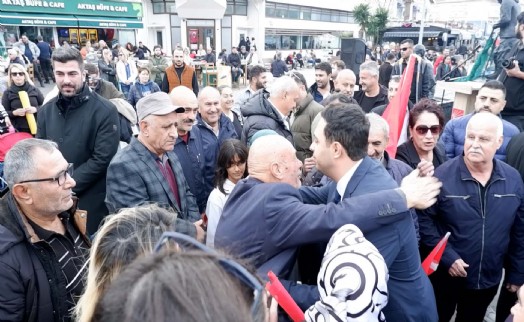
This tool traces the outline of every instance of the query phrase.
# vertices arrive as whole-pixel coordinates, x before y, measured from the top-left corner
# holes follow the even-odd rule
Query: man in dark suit
[[[358,105],[348,105],[341,107],[330,107],[321,112],[321,119],[314,133],[314,140],[312,146],[318,169],[334,181],[323,188],[305,188],[301,191],[304,201],[312,203],[324,203],[357,198],[363,195],[397,187],[397,184],[382,165],[367,156],[367,149],[369,129],[369,122]],[[384,311],[387,321],[402,322],[437,321],[436,305],[431,284],[421,267],[415,230],[411,217],[406,209],[402,209],[407,212],[396,221],[365,232],[366,238],[374,244],[384,258],[389,270],[388,290],[390,297]],[[413,299],[417,299],[417,305],[413,305]]]
[[[440,186],[434,178],[417,177],[416,173],[407,177],[401,188],[387,190],[345,200],[338,204],[333,203],[314,205],[306,205],[297,189],[300,185],[301,163],[296,157],[296,152],[291,143],[280,135],[268,135],[255,140],[251,147],[248,160],[249,178],[238,182],[226,203],[216,231],[215,244],[216,248],[223,248],[242,258],[249,258],[251,262],[259,271],[270,269],[283,278],[290,278],[287,269],[294,264],[297,247],[308,243],[327,242],[333,233],[344,224],[354,223],[365,233],[374,231],[383,225],[392,224],[397,221],[411,221],[407,209],[413,206],[425,208],[432,204]],[[315,286],[297,286],[290,283],[285,285],[299,305],[305,309],[318,300],[318,291]],[[327,199],[327,191],[325,196],[319,196],[318,200]]]
[[[140,131],[137,139],[133,138],[130,144],[118,152],[110,164],[107,173],[107,187],[106,204],[111,213],[126,207],[133,207],[144,203],[153,202],[165,207],[174,209],[178,214],[178,218],[193,222],[198,221],[200,217],[195,198],[191,193],[178,159],[173,150],[177,136],[177,114],[186,110],[182,107],[172,105],[168,94],[161,92],[156,92],[145,97],[137,103],[137,109]],[[203,231],[198,227],[199,223],[194,223],[197,227],[197,237],[203,238]]]

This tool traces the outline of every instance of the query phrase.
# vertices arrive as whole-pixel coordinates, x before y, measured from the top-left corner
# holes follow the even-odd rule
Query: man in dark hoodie
[[[241,112],[245,119],[243,129],[241,140],[247,144],[251,139],[254,134],[260,130],[267,129],[273,130],[279,135],[284,137],[293,144],[293,136],[290,129],[289,116],[300,99],[300,92],[297,84],[290,76],[283,76],[275,79],[268,90],[270,94],[264,91],[259,91],[246,102]]]

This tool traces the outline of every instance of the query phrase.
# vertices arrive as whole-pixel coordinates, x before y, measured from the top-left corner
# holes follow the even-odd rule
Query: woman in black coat
[[[10,65],[8,69],[8,84],[9,88],[3,93],[2,99],[2,103],[10,119],[13,126],[17,131],[30,133],[29,125],[27,121],[26,114],[31,114],[35,115],[35,122],[38,108],[42,105],[44,98],[42,94],[34,85],[25,69],[22,65],[14,63]],[[30,106],[27,110],[23,108],[19,95],[19,91],[26,91],[29,97]]]
[[[437,144],[440,135],[444,126],[444,117],[442,109],[434,102],[428,99],[424,99],[415,104],[409,115],[409,122],[410,140],[404,143],[397,148],[396,159],[404,162],[414,169],[415,169],[422,159],[433,163],[435,169],[447,160],[444,149]]]

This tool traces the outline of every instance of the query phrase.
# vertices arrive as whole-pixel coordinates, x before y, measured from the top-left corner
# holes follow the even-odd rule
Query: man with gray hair
[[[289,76],[283,76],[275,79],[268,89],[269,94],[263,91],[257,92],[244,106],[241,112],[245,118],[241,140],[245,143],[249,142],[252,136],[259,130],[268,129],[274,130],[278,134],[286,138],[289,142],[293,144],[293,136],[290,127],[289,118],[290,114],[295,108],[300,99],[300,92],[299,87],[295,81]]]
[[[379,84],[379,69],[377,63],[373,61],[369,61],[360,65],[359,83],[361,86],[361,90],[355,94],[355,99],[364,111],[366,113],[368,113],[375,107],[389,103],[388,96],[388,92],[387,88]]]
[[[54,142],[37,139],[27,139],[16,143],[6,155],[4,166],[4,176],[9,188],[8,194],[0,200],[0,245],[0,283],[2,287],[0,294],[0,321],[71,321],[71,312],[84,288],[83,277],[87,270],[87,260],[90,243],[86,233],[86,212],[77,210],[73,189],[76,184],[72,176],[72,164],[67,162]]]
[[[338,72],[337,78],[334,81],[335,92],[343,94],[349,97],[353,97],[354,93],[354,88],[356,84],[356,76],[354,72],[350,69],[343,69]]]
[[[447,232],[451,233],[440,263],[436,272],[430,276],[434,289],[440,321],[449,321],[456,311],[456,322],[482,322],[487,308],[497,292],[501,280],[503,267],[506,269],[504,287],[514,293],[524,282],[524,185],[519,174],[514,168],[494,157],[503,142],[503,125],[501,119],[492,113],[477,113],[472,116],[467,125],[465,134],[464,153],[440,165],[435,171],[435,177],[442,181],[442,189],[434,206],[418,213],[420,227],[421,245],[433,249]]]

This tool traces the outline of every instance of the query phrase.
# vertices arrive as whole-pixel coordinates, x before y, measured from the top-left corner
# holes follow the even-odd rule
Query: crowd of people
[[[3,178],[10,189],[0,201],[0,277],[0,321],[169,321],[175,316],[182,321],[274,321],[288,319],[263,286],[269,270],[275,273],[303,313],[305,321],[440,321],[481,322],[498,290],[497,322],[503,322],[513,312],[514,322],[524,322],[521,300],[524,280],[524,184],[522,128],[502,113],[513,98],[508,96],[510,83],[488,80],[480,89],[471,114],[447,121],[442,109],[432,98],[436,80],[463,76],[459,61],[448,48],[432,62],[423,47],[408,39],[371,50],[357,70],[348,69],[339,56],[327,63],[299,51],[283,58],[279,51],[268,69],[258,56],[254,38],[245,37],[228,55],[225,48],[217,58],[212,48],[191,51],[177,45],[170,60],[158,45],[152,51],[143,44],[108,47],[104,41],[77,49],[66,45],[49,51],[49,62],[43,63],[47,46],[23,38],[11,53],[7,73],[9,88],[2,96],[3,118],[18,131],[35,135],[11,146],[3,161]],[[416,58],[407,110],[407,125],[395,153],[386,151],[390,138],[389,123],[382,117],[399,90],[400,78],[412,57]],[[201,86],[196,61],[230,66],[232,84],[218,86]],[[439,266],[429,277],[420,265],[447,232],[451,233]],[[31,63],[41,82],[55,82],[57,87],[44,98],[27,73]],[[300,69],[312,65],[315,82],[309,85]],[[246,71],[247,88],[233,91]]]

